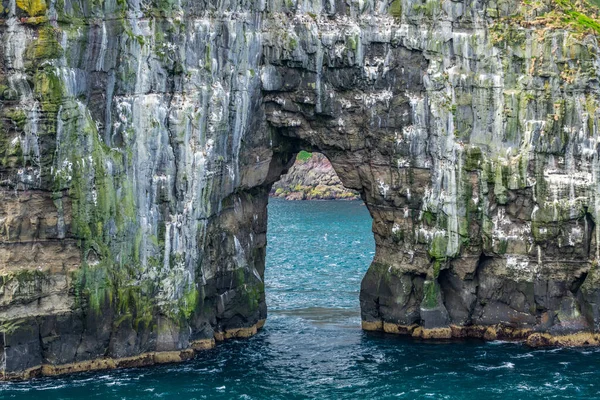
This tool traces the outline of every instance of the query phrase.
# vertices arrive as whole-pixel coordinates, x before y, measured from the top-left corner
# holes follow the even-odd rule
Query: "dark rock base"
[[[215,338],[197,340],[190,343],[190,348],[173,351],[169,351],[149,352],[130,357],[116,358],[107,357],[60,365],[56,365],[44,364],[32,367],[22,371],[2,374],[0,380],[11,381],[25,380],[38,377],[47,376],[55,376],[73,373],[124,368],[135,368],[155,365],[159,364],[176,363],[187,361],[193,358],[199,352],[214,348],[217,342],[235,338],[247,338],[256,334],[264,325],[266,320],[262,319],[252,326],[243,328],[238,328],[226,330],[222,332],[215,332]]]
[[[417,325],[402,325],[379,321],[374,322],[362,321],[362,329],[366,331],[381,331],[386,333],[402,335],[409,335],[414,338],[430,340],[457,339],[473,338],[489,341],[498,340],[522,342],[531,347],[573,347],[600,346],[600,334],[589,332],[581,332],[563,335],[553,335],[549,333],[534,332],[530,329],[519,329],[499,324],[488,326],[477,325],[467,326],[450,325],[446,327],[427,329]]]

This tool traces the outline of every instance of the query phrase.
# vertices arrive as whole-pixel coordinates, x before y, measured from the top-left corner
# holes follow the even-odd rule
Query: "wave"
[[[496,370],[501,369],[514,369],[515,365],[514,363],[509,362],[505,362],[500,365],[496,366],[476,365],[473,367],[477,370],[484,371]]]
[[[519,354],[510,356],[510,358],[515,359],[530,358],[534,357],[534,354],[532,353],[525,353],[523,354]]]
[[[296,317],[318,324],[337,324],[343,321],[356,318],[360,318],[360,311],[356,309],[334,308],[318,307],[306,307],[308,308],[303,308],[280,310],[271,310],[270,313],[272,314]]]

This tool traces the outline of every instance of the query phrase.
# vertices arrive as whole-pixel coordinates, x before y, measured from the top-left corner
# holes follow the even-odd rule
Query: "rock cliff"
[[[302,150],[298,155],[295,162],[285,175],[282,175],[280,180],[275,183],[271,189],[270,195],[276,197],[284,198],[287,200],[331,200],[335,199],[342,200],[356,200],[360,198],[357,192],[346,189],[335,172],[331,164],[326,157],[319,153],[309,153]]]
[[[423,337],[515,338],[534,344],[597,344],[600,327],[599,253],[600,173],[598,8],[591,2],[564,0],[305,0],[218,1],[206,0],[4,0],[1,12],[0,97],[0,366],[4,379],[183,360],[218,340],[252,335],[266,320],[264,278],[266,207],[270,186],[289,168],[300,149],[325,153],[345,186],[359,192],[371,212],[377,250],[361,289],[363,327]]]

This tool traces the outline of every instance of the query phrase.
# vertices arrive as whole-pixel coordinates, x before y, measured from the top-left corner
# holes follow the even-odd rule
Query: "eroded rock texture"
[[[267,198],[270,187],[289,166],[300,149],[326,154],[345,186],[360,192],[372,215],[377,248],[375,259],[362,284],[361,301],[364,327],[429,337],[465,336],[529,338],[532,343],[545,344],[555,335],[586,331],[589,344],[600,327],[597,222],[599,214],[598,138],[598,56],[596,8],[585,3],[504,0],[284,1],[236,2],[141,0],[4,0],[0,63],[1,126],[0,137],[0,364],[5,378],[174,361],[190,357],[190,350],[210,346],[213,340],[253,334],[266,316],[263,281]]]

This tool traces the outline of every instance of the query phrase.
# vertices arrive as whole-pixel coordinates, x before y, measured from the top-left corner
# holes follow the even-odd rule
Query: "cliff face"
[[[270,195],[288,200],[313,200],[317,199],[328,200],[338,199],[339,200],[356,200],[360,198],[358,193],[345,188],[336,173],[328,159],[320,153],[309,153],[302,150],[298,155],[292,167],[275,183],[271,189]]]
[[[268,190],[301,149],[325,153],[345,186],[360,192],[372,215],[377,251],[361,290],[363,327],[426,337],[469,336],[527,338],[531,344],[552,343],[565,334],[585,331],[588,344],[596,343],[600,322],[598,218],[600,211],[598,155],[599,59],[594,6],[583,3],[505,0],[424,0],[304,2],[271,0],[256,2],[169,1],[11,0],[3,2],[0,62],[0,332],[0,364],[5,378],[176,361],[226,338],[252,335],[266,318],[263,281]]]

